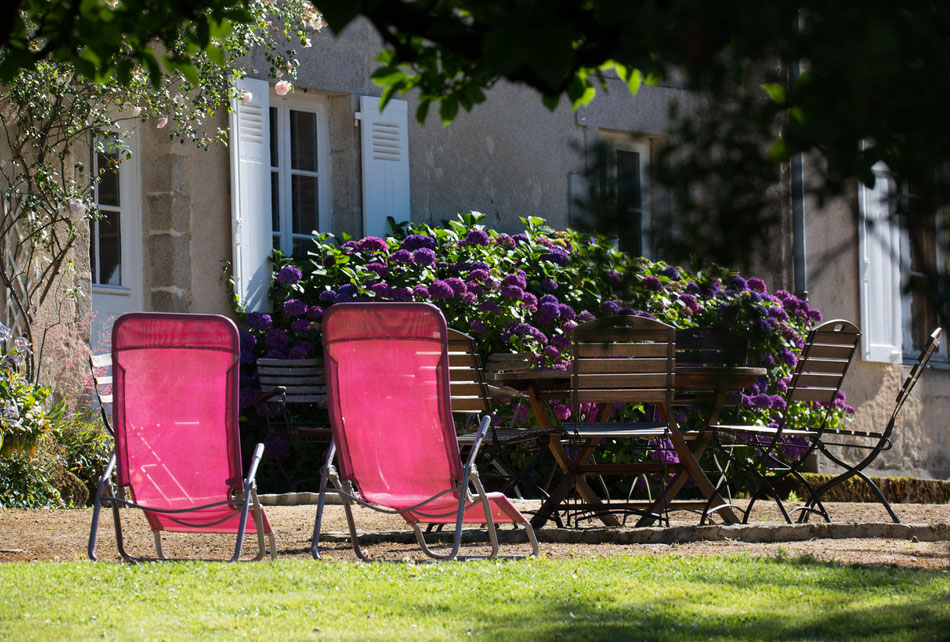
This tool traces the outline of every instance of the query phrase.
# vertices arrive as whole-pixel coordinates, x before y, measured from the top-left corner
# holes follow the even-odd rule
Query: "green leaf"
[[[443,125],[446,126],[452,122],[458,113],[458,99],[454,96],[447,96],[442,99],[439,108],[439,114],[442,120]]]
[[[551,111],[555,111],[559,103],[560,95],[555,95],[553,96],[542,96],[542,104]]]
[[[769,159],[775,162],[788,162],[791,157],[791,153],[784,138],[777,138],[769,150],[768,155]]]
[[[761,86],[772,99],[775,103],[784,104],[787,99],[787,90],[781,83],[763,83]]]

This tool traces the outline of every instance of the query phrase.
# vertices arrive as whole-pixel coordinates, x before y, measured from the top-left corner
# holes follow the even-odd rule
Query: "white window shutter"
[[[406,101],[391,99],[383,112],[379,112],[379,97],[361,96],[360,104],[362,129],[363,236],[385,237],[388,231],[387,218],[391,216],[397,223],[410,220],[408,137],[407,122],[408,105]]]
[[[889,171],[881,162],[873,167],[876,179],[873,189],[859,185],[859,203],[860,211],[859,230],[860,292],[862,336],[862,351],[864,360],[878,362],[899,362],[902,356],[901,337],[901,308],[900,229],[892,217],[896,195],[894,183]]]
[[[269,106],[269,86],[266,81],[246,78],[237,82],[238,92],[251,92],[251,100],[245,104],[240,97],[233,102],[230,118],[231,186],[233,249],[233,270],[236,292],[242,305],[248,310],[265,311],[269,306],[268,294],[272,271],[269,261],[272,253]]]

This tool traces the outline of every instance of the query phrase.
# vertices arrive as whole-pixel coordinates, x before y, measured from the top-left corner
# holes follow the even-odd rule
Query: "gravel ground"
[[[743,542],[727,539],[665,544],[568,544],[556,542],[558,532],[547,527],[539,531],[542,554],[550,558],[560,558],[674,554],[684,556],[734,555],[791,556],[809,555],[820,560],[844,564],[889,565],[950,572],[950,541],[918,541],[902,538],[817,539],[771,543]],[[31,561],[67,561],[84,559],[92,509],[66,510],[6,510],[0,510],[0,562]],[[315,505],[267,506],[265,510],[275,530],[279,558],[309,559]],[[360,509],[356,517],[360,532],[368,535],[364,550],[374,559],[401,560],[423,558],[416,546],[388,533],[408,530],[402,520]],[[165,534],[165,553],[172,558],[203,559],[229,557],[234,545],[230,536],[210,535]],[[341,505],[328,505],[321,549],[326,560],[356,560],[346,537],[346,524]],[[140,512],[127,510],[122,517],[128,551],[149,557],[155,556],[151,535]],[[905,504],[894,506],[905,524],[950,524],[950,504]],[[835,522],[880,523],[889,521],[880,505],[853,503],[827,504]],[[118,559],[110,510],[102,513],[98,545],[99,559],[113,561]],[[752,517],[755,524],[779,524],[777,512],[764,506]],[[673,525],[694,525],[698,519],[688,513],[676,513]],[[503,544],[503,553],[526,553],[526,543]],[[257,551],[256,537],[247,538],[243,557],[252,557]],[[464,547],[471,555],[487,552],[485,545],[474,544]]]

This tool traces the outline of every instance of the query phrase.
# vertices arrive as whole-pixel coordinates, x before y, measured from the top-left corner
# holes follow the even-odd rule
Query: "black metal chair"
[[[835,464],[846,470],[818,487],[800,510],[799,522],[806,522],[812,513],[819,513],[828,520],[828,516],[820,502],[821,497],[837,486],[854,477],[861,479],[883,505],[894,522],[899,523],[899,519],[880,489],[863,471],[872,463],[880,453],[890,449],[892,445],[891,436],[900,412],[930,359],[939,346],[942,329],[938,327],[932,334],[897,394],[894,408],[887,424],[883,431],[855,431],[843,430],[825,431],[818,442],[818,448],[822,454]],[[868,453],[855,464],[846,463],[842,450],[847,448],[867,449]],[[829,438],[837,439],[843,437],[849,438],[849,441],[830,441]]]

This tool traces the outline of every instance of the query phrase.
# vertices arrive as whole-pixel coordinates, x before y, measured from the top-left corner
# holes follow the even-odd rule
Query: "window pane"
[[[271,173],[271,194],[272,216],[272,231],[276,233],[280,231],[280,205],[279,182],[279,172],[273,171]]]
[[[92,278],[92,283],[94,284],[98,283],[97,276],[97,263],[96,259],[97,255],[97,230],[96,221],[90,220],[89,224],[90,226],[90,262]]]
[[[291,163],[292,169],[316,172],[318,168],[317,161],[316,114],[310,112],[292,111],[290,113]]]
[[[279,135],[278,130],[278,110],[272,106],[269,110],[270,134],[270,162],[272,167],[279,167],[278,140]]]
[[[99,236],[98,240],[99,254],[100,279],[98,283],[108,285],[121,285],[121,268],[120,219],[120,214],[116,211],[101,211],[98,223]]]
[[[620,249],[634,256],[643,256],[642,219],[642,209],[640,175],[640,153],[623,150],[617,150],[617,183],[618,215],[621,221],[618,227],[619,236],[618,243]]]
[[[309,234],[317,229],[318,214],[317,207],[317,177],[293,175],[292,180],[292,233],[297,234]]]
[[[911,331],[914,350],[921,350],[938,324],[937,307],[928,295],[927,289],[923,283],[932,278],[936,271],[937,261],[936,230],[936,217],[931,217],[920,225],[910,236],[911,262],[911,273],[914,278],[916,288],[911,294]]]
[[[106,205],[118,207],[120,204],[118,167],[117,162],[118,159],[116,154],[107,154],[97,153],[97,168],[101,173],[98,186],[98,203],[102,205]]]

